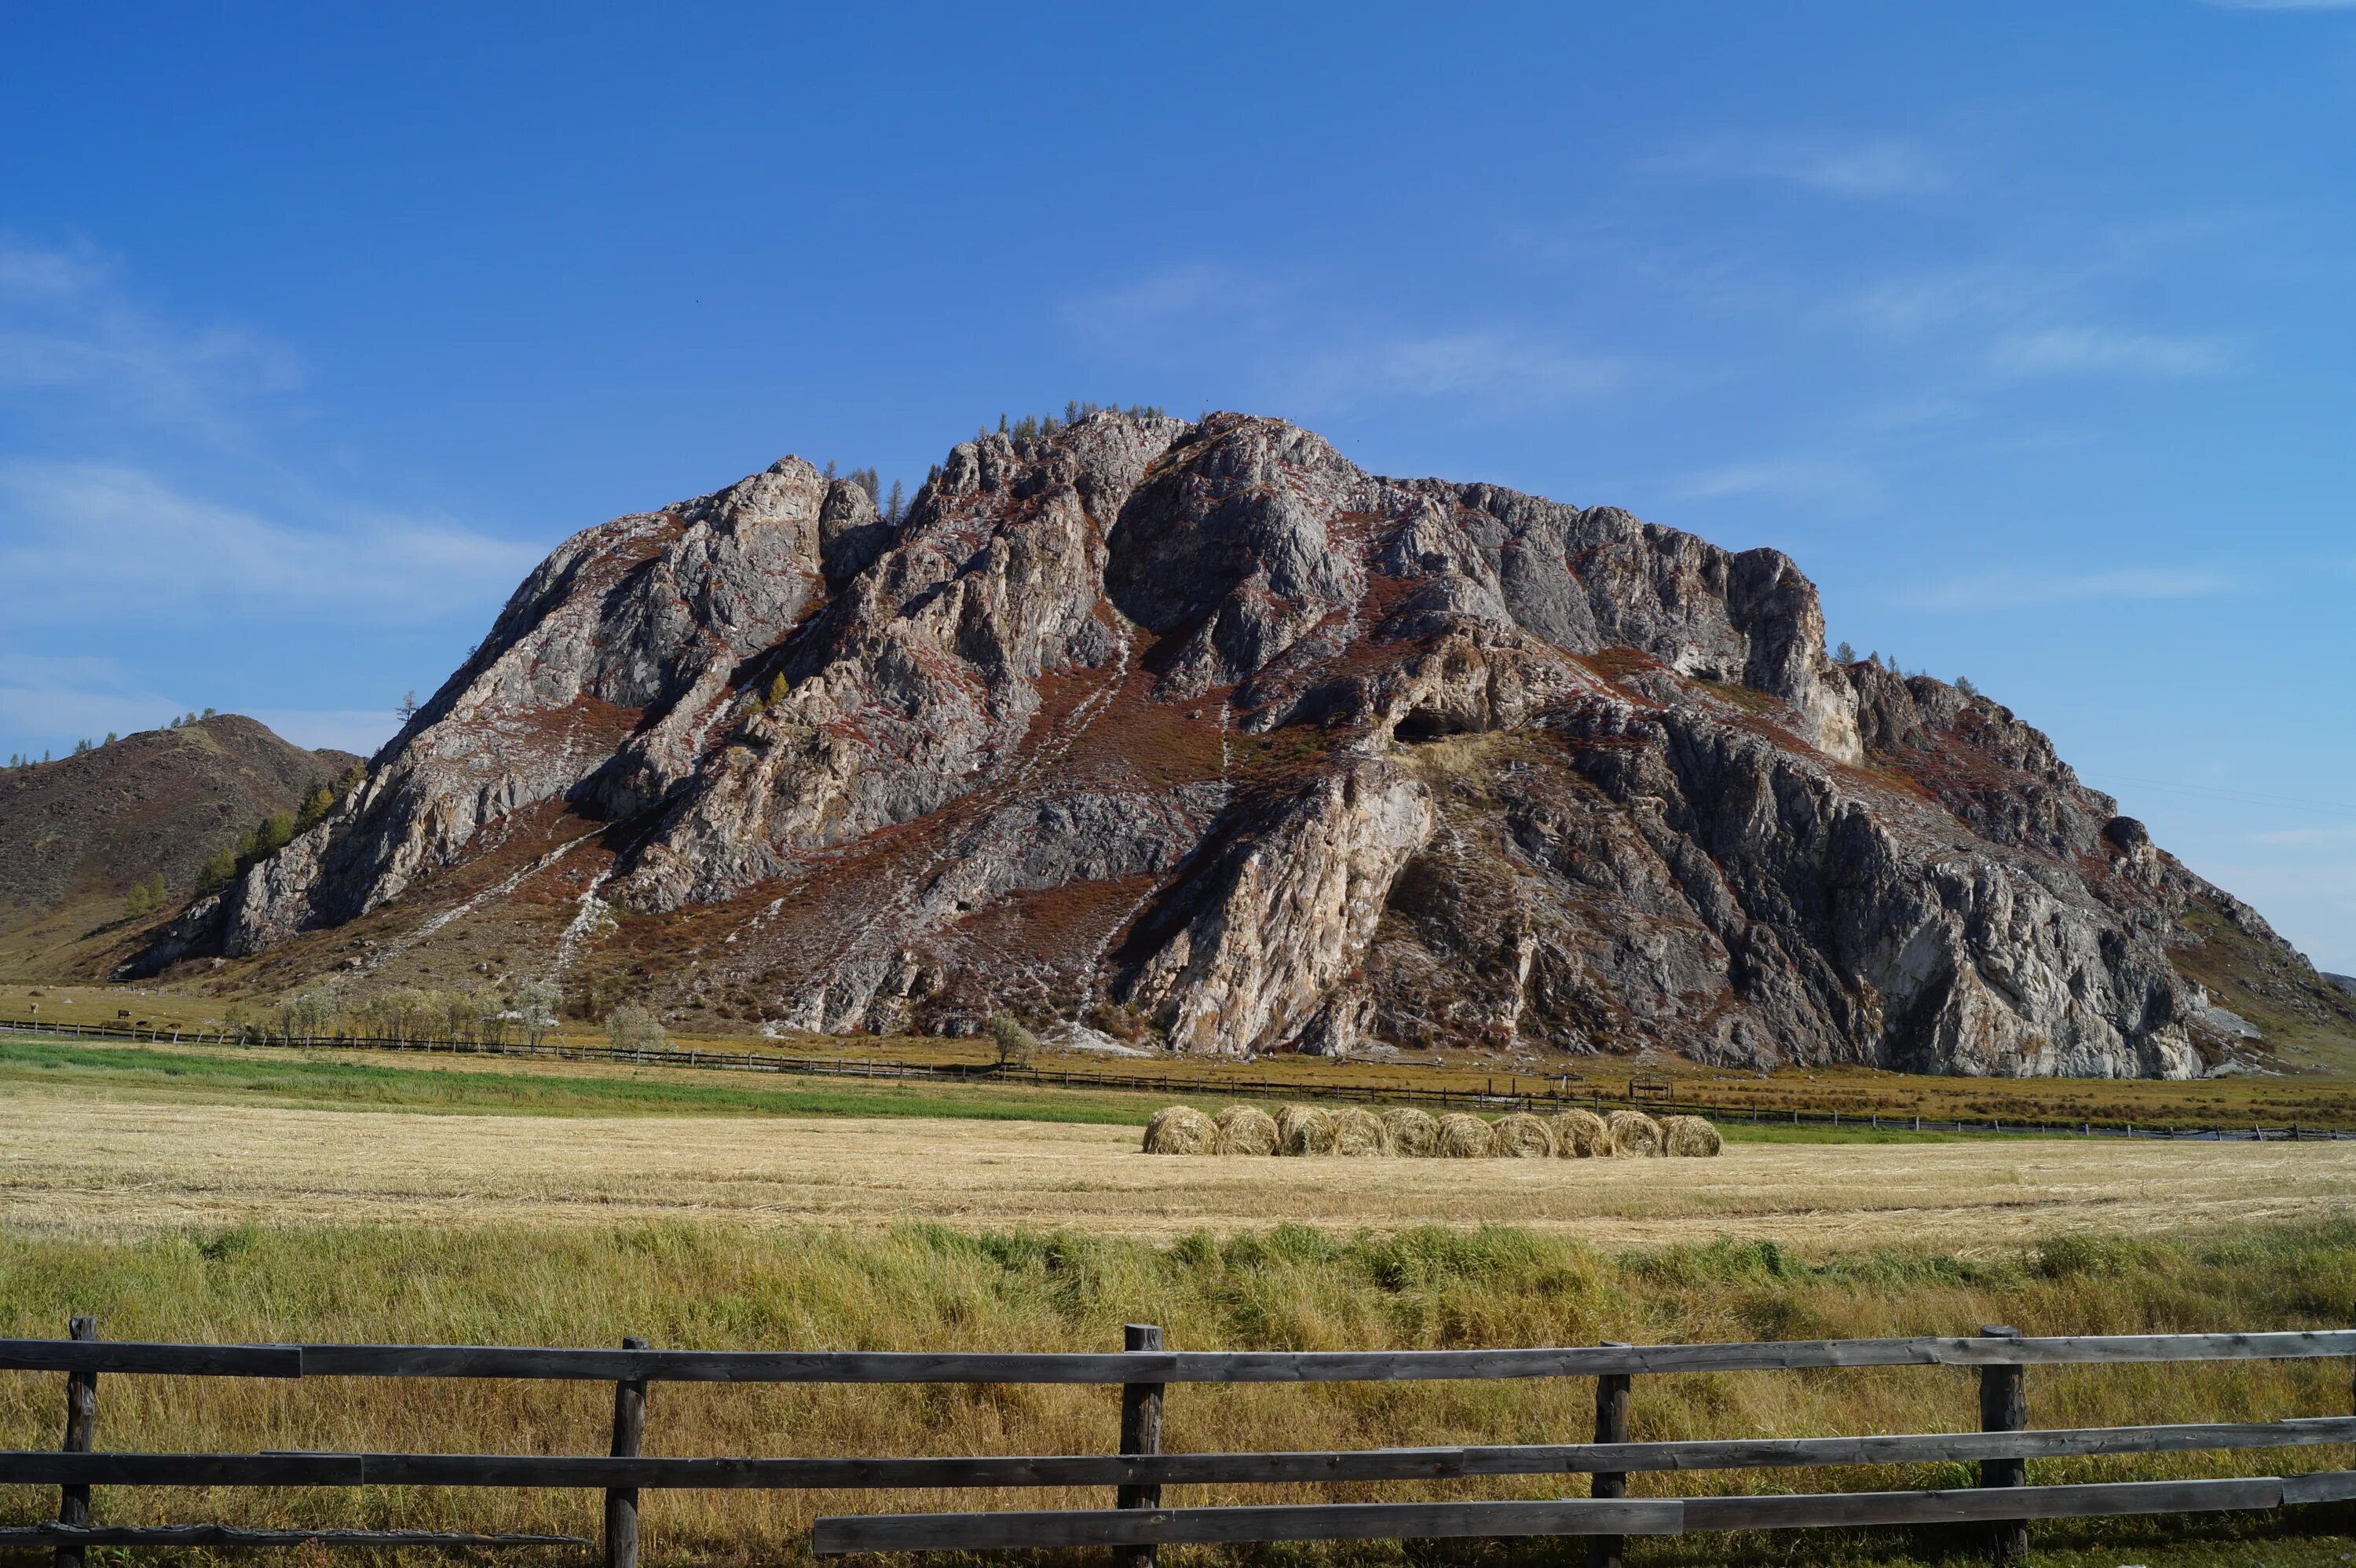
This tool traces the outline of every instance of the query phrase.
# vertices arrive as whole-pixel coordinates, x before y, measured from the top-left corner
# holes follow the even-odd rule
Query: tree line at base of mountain
[[[241,1040],[292,1044],[307,1041],[341,1041],[398,1044],[454,1042],[496,1048],[512,1042],[538,1046],[557,1028],[561,989],[550,981],[529,980],[491,982],[468,990],[396,987],[362,998],[348,998],[326,988],[298,992],[261,1005],[241,1002],[230,1006],[223,1022]],[[659,1017],[640,1004],[626,1003],[612,1009],[603,1029],[616,1050],[662,1050],[670,1042]]]
[[[287,1042],[335,1040],[394,1043],[449,1041],[496,1046],[515,1040],[538,1045],[556,1026],[560,990],[549,982],[531,980],[517,984],[491,983],[469,990],[394,987],[360,998],[348,998],[326,988],[300,992],[263,1004],[232,1003],[224,1019],[230,1029],[242,1038]]]

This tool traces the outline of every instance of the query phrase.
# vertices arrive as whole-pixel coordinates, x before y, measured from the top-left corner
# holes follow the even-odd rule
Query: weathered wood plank
[[[2356,1499],[2356,1471],[2329,1471],[2283,1477],[2284,1499],[2285,1504],[2301,1504]]]
[[[572,1377],[602,1382],[1357,1382],[1485,1377],[1596,1377],[1631,1372],[1725,1372],[1849,1366],[1985,1366],[1988,1363],[2097,1363],[2101,1360],[2232,1360],[2356,1355],[2356,1329],[2254,1335],[2076,1335],[2041,1339],[1802,1339],[1740,1344],[1636,1344],[1459,1351],[1166,1351],[1162,1354],[931,1354],[920,1351],[625,1351],[458,1344],[304,1344],[300,1347],[211,1347],[208,1344],[71,1344],[61,1339],[0,1339],[0,1371],[96,1371],[100,1372],[189,1372],[269,1377]]]
[[[1128,1510],[1022,1511],[955,1514],[829,1516],[815,1521],[812,1550],[820,1555],[877,1551],[990,1550],[1038,1546],[1130,1545],[1362,1539],[1426,1539],[1610,1533],[1673,1534],[1683,1529],[1680,1499],[1571,1499],[1521,1502],[1361,1504]]]
[[[1160,1382],[1131,1382],[1122,1385],[1119,1450],[1121,1456],[1133,1457],[1159,1455],[1165,1387]],[[1162,1505],[1162,1487],[1157,1483],[1130,1482],[1117,1488],[1115,1507],[1126,1509],[1159,1509]],[[1132,1324],[1124,1327],[1125,1351],[1133,1355],[1158,1352],[1163,1349],[1162,1332],[1159,1325]],[[1148,1545],[1118,1549],[1114,1555],[1115,1568],[1155,1568],[1157,1548]]]
[[[1258,1453],[944,1457],[613,1457],[593,1456],[280,1453],[226,1454],[0,1452],[0,1484],[51,1485],[341,1487],[369,1485],[680,1489],[858,1489],[1292,1483],[1431,1479],[1604,1471],[1690,1471],[1985,1460],[2003,1456],[2042,1457],[2285,1448],[2356,1442],[2356,1416],[2265,1423],[1657,1443],[1545,1445]]]
[[[2277,1477],[1920,1491],[1687,1499],[1686,1525],[1689,1531],[1754,1529],[1857,1527],[1910,1524],[2007,1521],[2022,1519],[2076,1518],[2268,1509],[2282,1503],[2285,1483]]]
[[[98,1373],[78,1371],[68,1375],[66,1392],[67,1413],[61,1451],[85,1454],[94,1448]],[[91,1488],[69,1484],[62,1488],[56,1522],[66,1530],[86,1529],[91,1523]],[[95,1317],[77,1313],[69,1319],[69,1339],[91,1342],[97,1339]],[[84,1554],[79,1543],[59,1543],[54,1554],[53,1568],[84,1568]]]
[[[639,1488],[625,1485],[608,1488],[605,1498],[605,1568],[637,1568],[639,1558]],[[622,1458],[638,1457],[646,1424],[647,1385],[645,1380],[629,1380],[616,1382],[609,1456]],[[624,1349],[646,1349],[648,1340],[629,1335],[623,1339]]]
[[[1631,1406],[1633,1400],[1633,1376],[1626,1374],[1605,1374],[1596,1379],[1594,1439],[1595,1446],[1625,1446],[1629,1440]],[[1588,1568],[1623,1568],[1625,1539],[1617,1533],[1597,1533],[1588,1537],[1586,1558]],[[1590,1496],[1595,1499],[1620,1499],[1628,1496],[1627,1471],[1597,1469],[1590,1478]]]
[[[96,1340],[0,1339],[0,1371],[271,1377],[302,1376],[301,1350],[294,1346],[223,1346]]]
[[[278,1547],[318,1543],[331,1546],[490,1548],[588,1545],[585,1538],[566,1535],[497,1534],[423,1531],[321,1530],[267,1530],[217,1525],[111,1526],[75,1529],[51,1524],[0,1527],[0,1544],[147,1545],[182,1545],[231,1547]]]
[[[1615,1534],[1662,1534],[1742,1529],[1824,1528],[1987,1521],[2005,1518],[2062,1518],[2267,1509],[2284,1502],[2286,1485],[2279,1477],[1979,1489],[1751,1497],[1344,1505],[1173,1509],[1149,1513],[1087,1510],[821,1517],[813,1530],[813,1550],[822,1556],[870,1551],[988,1550],[1120,1544]]]
[[[2356,1355],[2356,1329],[2252,1334],[2064,1337],[2039,1339],[1936,1338],[1426,1351],[1076,1353],[990,1353],[616,1350],[577,1348],[328,1345],[236,1347],[0,1339],[0,1370],[200,1375],[447,1377],[775,1382],[1007,1382],[1011,1383],[1255,1382],[1505,1379],[1845,1367],[2290,1359]]]
[[[2071,1336],[2008,1339],[1986,1337],[1933,1341],[1942,1364],[1976,1365],[1995,1363],[2063,1364],[2299,1359],[2356,1355],[2356,1330],[2129,1336]]]
[[[2024,1368],[2017,1362],[1982,1364],[1979,1370],[1979,1400],[1982,1431],[2010,1433],[2026,1429],[2028,1421]],[[2008,1515],[1999,1519],[1989,1531],[1992,1561],[2001,1568],[2013,1568],[2029,1561],[2029,1538],[2026,1519]],[[1980,1487],[2015,1488],[2027,1486],[2026,1460],[2016,1456],[1982,1460],[1980,1467]],[[2019,1331],[2008,1326],[1986,1326],[1982,1337],[2019,1340]]]

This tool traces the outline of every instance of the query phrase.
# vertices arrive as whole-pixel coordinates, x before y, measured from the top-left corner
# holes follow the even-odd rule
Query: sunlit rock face
[[[1002,1009],[1198,1054],[1471,1045],[1583,1052],[1660,1050],[1717,1063],[1852,1062],[1959,1073],[2186,1076],[2236,1044],[2210,996],[2172,961],[2204,919],[2279,967],[2302,1007],[2348,1006],[2249,910],[2182,869],[2006,709],[1934,680],[1826,658],[1816,591],[1778,551],[1730,552],[1610,507],[1576,507],[1483,485],[1376,477],[1287,422],[1221,413],[1195,423],[1101,412],[1034,440],[989,436],[956,447],[900,522],[879,518],[866,492],[791,458],[712,496],[604,524],[569,539],[523,583],[477,650],[380,756],[337,813],[187,920],[158,963],[204,952],[389,976],[437,953],[481,954],[479,972],[553,976],[594,1001],[635,994],[703,1027],[967,1030]]]

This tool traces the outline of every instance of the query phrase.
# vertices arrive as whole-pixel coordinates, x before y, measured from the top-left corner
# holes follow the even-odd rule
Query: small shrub
[[[607,1017],[605,1026],[608,1038],[617,1050],[660,1050],[668,1044],[668,1036],[659,1019],[649,1010],[637,1004],[626,1004],[614,1009]]]
[[[990,1028],[999,1066],[1018,1068],[1027,1066],[1039,1046],[1036,1037],[1018,1019],[1009,1013],[1001,1012],[991,1017]]]

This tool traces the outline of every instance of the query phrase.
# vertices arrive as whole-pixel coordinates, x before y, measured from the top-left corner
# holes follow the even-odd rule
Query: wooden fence
[[[1997,1325],[1970,1337],[1532,1349],[1319,1352],[1167,1350],[1156,1327],[1131,1326],[1121,1353],[938,1353],[654,1349],[632,1339],[621,1349],[309,1344],[232,1346],[99,1341],[89,1318],[76,1317],[67,1340],[0,1339],[0,1371],[64,1373],[68,1386],[62,1449],[0,1453],[0,1484],[60,1487],[57,1522],[0,1529],[0,1544],[55,1544],[60,1568],[79,1568],[83,1547],[101,1544],[519,1546],[590,1544],[581,1537],[91,1524],[90,1488],[105,1486],[307,1488],[390,1485],[604,1489],[607,1568],[636,1568],[644,1489],[1114,1488],[1111,1509],[846,1515],[818,1519],[811,1541],[817,1554],[1109,1545],[1126,1568],[1150,1564],[1158,1544],[1532,1536],[1587,1537],[1592,1568],[1617,1568],[1625,1536],[1771,1529],[1947,1524],[1982,1531],[1999,1563],[2024,1556],[2029,1520],[2255,1509],[2356,1499],[2356,1469],[2251,1477],[2028,1486],[2029,1458],[2278,1449],[2356,1443],[2356,1416],[2150,1426],[2029,1429],[2026,1369],[2040,1365],[2356,1357],[2356,1330],[2030,1338]],[[405,1453],[130,1453],[92,1449],[100,1377],[154,1374],[245,1378],[402,1377],[594,1381],[616,1385],[611,1453],[601,1456]],[[1122,1389],[1118,1453],[1039,1456],[659,1457],[640,1454],[654,1382],[1114,1384]],[[1587,1443],[1262,1453],[1161,1453],[1162,1410],[1170,1385],[1537,1378],[1594,1380],[1595,1440]],[[1637,1378],[1659,1374],[1908,1366],[1978,1368],[1978,1432],[1634,1443],[1628,1437]],[[1590,1494],[1547,1499],[1167,1508],[1164,1486],[1391,1481],[1581,1474]],[[1633,1472],[1976,1462],[1980,1485],[1960,1489],[1640,1498],[1626,1495]]]
[[[1023,1087],[1094,1089],[1206,1099],[1227,1097],[1547,1112],[1631,1099],[1657,1113],[1697,1115],[1715,1122],[1898,1132],[2256,1142],[2356,1140],[2356,1130],[2298,1123],[2186,1125],[2084,1119],[1962,1118],[1730,1105],[1612,1092],[1586,1079],[1508,1077],[1481,1089],[1451,1089],[1391,1083],[1358,1085],[1226,1078],[1206,1080],[1182,1073],[1101,1072],[813,1057],[700,1048],[622,1048],[553,1041],[485,1042],[445,1039],[390,1040],[349,1035],[290,1037],[254,1030],[200,1030],[0,1019],[0,1031],[51,1034],[66,1038],[168,1044],[212,1043],[260,1048],[419,1052],[585,1061],[776,1074],[945,1083],[989,1082]]]

